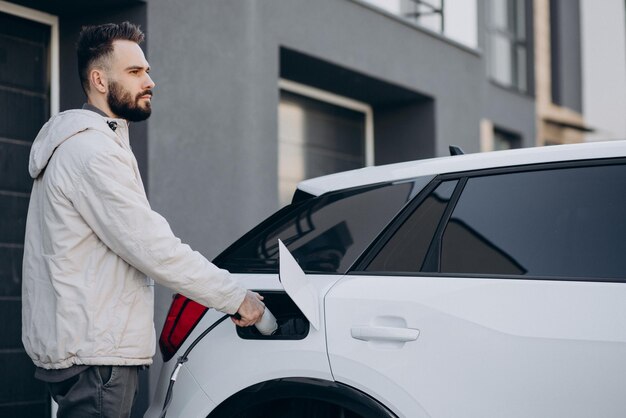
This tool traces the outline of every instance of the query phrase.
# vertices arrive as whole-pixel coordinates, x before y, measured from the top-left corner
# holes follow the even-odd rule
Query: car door
[[[626,193],[626,166],[623,159],[500,170],[442,177],[439,184],[423,192],[352,271],[335,285],[325,297],[327,340],[331,370],[335,380],[351,385],[378,399],[402,417],[626,417],[626,398],[622,395],[626,382],[626,243]]]

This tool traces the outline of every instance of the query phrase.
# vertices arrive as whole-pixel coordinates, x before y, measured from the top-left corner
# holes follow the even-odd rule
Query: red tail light
[[[193,301],[179,294],[176,294],[171,305],[160,337],[159,344],[164,362],[169,361],[181,346],[192,331],[199,322],[208,309],[208,308]]]

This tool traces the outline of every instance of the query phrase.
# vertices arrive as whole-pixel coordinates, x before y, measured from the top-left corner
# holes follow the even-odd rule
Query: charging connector
[[[258,322],[254,324],[257,329],[259,333],[265,336],[273,335],[278,328],[278,324],[276,319],[269,309],[266,306],[264,312],[261,318]]]

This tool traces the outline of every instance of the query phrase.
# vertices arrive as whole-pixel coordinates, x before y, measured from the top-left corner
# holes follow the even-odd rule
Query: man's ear
[[[105,73],[102,69],[96,68],[92,68],[89,73],[89,79],[90,87],[103,94],[107,92],[108,88],[108,81]]]

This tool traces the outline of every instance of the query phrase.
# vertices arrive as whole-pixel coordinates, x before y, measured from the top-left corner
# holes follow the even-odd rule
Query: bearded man
[[[174,236],[166,220],[149,207],[136,161],[129,144],[128,122],[144,120],[150,116],[154,84],[149,74],[150,67],[139,45],[145,36],[136,25],[125,23],[83,27],[77,46],[79,76],[88,101],[81,109],[69,110],[52,117],[43,127],[34,142],[30,154],[29,171],[34,181],[28,212],[23,265],[22,339],[27,352],[36,366],[36,377],[46,382],[51,394],[59,406],[58,417],[129,417],[136,390],[138,369],[152,364],[156,341],[153,320],[153,279],[202,304],[230,314],[240,314],[233,321],[240,326],[250,326],[261,318],[264,308],[261,296],[235,285],[227,271],[218,268]]]

